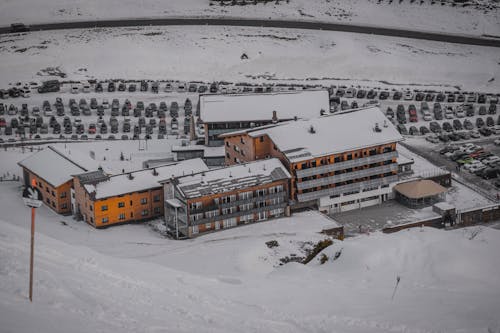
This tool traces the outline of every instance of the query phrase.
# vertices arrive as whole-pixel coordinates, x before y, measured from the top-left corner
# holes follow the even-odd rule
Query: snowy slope
[[[148,17],[184,17],[188,16],[205,17],[233,17],[285,19],[363,24],[411,29],[480,35],[484,34],[499,35],[500,11],[493,1],[470,1],[474,3],[492,3],[492,10],[485,6],[453,7],[449,5],[440,5],[440,0],[432,4],[432,0],[416,1],[404,0],[400,1],[350,0],[300,0],[280,1],[279,6],[273,1],[265,4],[242,6],[226,6],[212,5],[210,0],[143,0],[139,1],[129,0],[78,0],[74,1],[58,0],[39,1],[35,0],[19,0],[13,1],[5,0],[0,2],[0,21],[4,26],[15,22],[36,23]]]
[[[376,233],[336,242],[324,252],[331,258],[341,249],[340,257],[321,266],[316,260],[307,265],[293,263],[277,266],[278,259],[286,254],[299,253],[301,241],[317,241],[324,238],[316,232],[328,223],[316,213],[297,214],[292,219],[282,219],[234,229],[187,241],[175,241],[161,238],[145,226],[137,225],[97,231],[81,223],[66,219],[67,226],[57,222],[62,219],[41,207],[38,212],[36,246],[34,303],[30,304],[26,297],[29,247],[28,210],[22,207],[19,193],[13,185],[0,184],[0,208],[13,207],[0,219],[0,319],[2,332],[243,332],[474,332],[499,332],[500,286],[500,262],[496,254],[500,249],[500,231],[486,228],[472,238],[474,229],[447,231],[424,228],[387,235]],[[280,243],[278,248],[268,249],[263,242],[274,239]],[[397,276],[401,278],[395,297],[391,300]]]
[[[468,90],[497,92],[500,85],[498,58],[498,50],[493,48],[346,33],[250,28],[198,27],[149,27],[145,28],[104,29],[34,32],[24,36],[0,36],[0,85],[5,86],[10,82],[34,80],[38,81],[57,77],[46,76],[43,72],[46,68],[57,68],[66,75],[65,80],[84,80],[89,78],[108,79],[164,79],[246,82],[266,82],[271,83],[286,82],[316,84],[363,85],[392,87],[396,85],[425,88],[450,89],[457,87]],[[239,58],[245,52],[250,59],[244,60]]]

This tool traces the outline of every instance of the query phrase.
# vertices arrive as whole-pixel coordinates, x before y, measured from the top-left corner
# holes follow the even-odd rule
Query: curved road
[[[450,34],[435,32],[429,32],[370,26],[320,22],[283,20],[259,19],[229,18],[157,18],[153,19],[124,19],[74,22],[40,24],[30,25],[31,31],[46,30],[72,29],[114,27],[145,26],[198,26],[202,25],[223,26],[256,27],[299,29],[315,30],[336,31],[398,37],[454,43],[495,47],[500,47],[500,38],[486,38],[468,35]],[[9,33],[10,27],[0,27],[0,34],[4,34]]]

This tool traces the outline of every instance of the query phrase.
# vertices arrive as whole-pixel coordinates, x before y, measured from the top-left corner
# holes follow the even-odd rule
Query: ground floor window
[[[229,218],[231,219],[227,219],[223,220],[223,227],[226,228],[232,227],[236,226],[237,220],[236,222],[236,218]]]
[[[282,215],[284,213],[284,209],[282,208],[277,208],[279,209],[274,209],[270,211],[270,215],[273,216],[277,217],[278,216]]]
[[[199,229],[197,225],[193,226],[192,227],[192,232],[193,234],[197,234],[199,233]]]
[[[103,217],[102,219],[102,223],[107,223],[109,220],[109,218],[107,217]]]
[[[265,211],[262,211],[258,213],[258,219],[259,221],[264,220],[267,218],[267,215]]]
[[[240,216],[240,222],[249,223],[247,222],[252,222],[254,219],[254,215],[252,214],[247,214],[249,215],[244,215]]]
[[[119,215],[119,220],[124,220],[125,219],[125,215],[126,214],[122,213],[120,214]]]

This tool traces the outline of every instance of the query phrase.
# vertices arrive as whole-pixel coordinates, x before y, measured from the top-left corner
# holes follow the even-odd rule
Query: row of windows
[[[153,202],[159,202],[160,200],[160,195],[155,195],[153,198]],[[147,198],[141,198],[140,202],[142,205],[147,204],[148,200]],[[125,206],[125,202],[118,202],[118,208],[124,208]],[[101,211],[107,211],[108,209],[108,205],[102,205],[101,207]],[[130,206],[134,205],[133,204],[133,201],[130,201]]]
[[[283,185],[275,185],[277,186],[270,187],[266,189],[259,189],[254,192],[250,191],[239,193],[238,195],[234,194],[218,198],[214,198],[214,204],[224,203],[223,204],[234,202],[238,200],[247,200],[251,199],[255,196],[256,197],[260,197],[264,196],[269,193],[270,194],[278,193],[283,192],[284,188]],[[200,200],[196,202],[191,202],[189,205],[190,210],[199,210],[203,208],[203,204]]]
[[[314,175],[297,179],[298,182],[304,182],[306,181],[318,179],[324,177],[329,177],[341,174],[344,174],[352,172],[364,170],[368,170],[372,168],[380,167],[381,166],[393,164],[392,160],[386,160],[386,161],[374,163],[367,165],[360,166],[353,168],[348,168],[327,173]]]
[[[125,213],[120,213],[118,216],[118,220],[120,220],[121,221],[126,219],[126,217]],[[160,207],[156,207],[152,210],[155,214],[159,214],[161,212],[161,208]],[[141,216],[143,217],[149,215],[149,210],[142,210],[141,212]],[[102,217],[101,222],[104,223],[108,223],[109,221],[109,217]],[[131,218],[133,218],[133,212],[131,212],[130,217]]]

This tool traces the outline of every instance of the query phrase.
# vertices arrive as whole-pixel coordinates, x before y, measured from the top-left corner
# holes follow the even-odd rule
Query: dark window
[[[66,192],[62,192],[60,195],[60,198],[66,198],[67,194]]]
[[[245,144],[244,139],[243,141],[243,137],[241,137],[240,140],[241,144]]]
[[[226,146],[229,147],[230,145],[228,141],[226,141]]]
[[[348,154],[347,156],[347,160],[352,160],[352,154]]]
[[[123,202],[119,202],[118,204],[118,208],[122,208],[125,207],[125,203]]]
[[[335,156],[334,162],[336,162],[337,163],[342,161],[342,157],[341,156],[337,156],[336,158]]]
[[[259,137],[260,142],[264,142],[264,136],[260,136],[262,137]]]
[[[147,204],[147,198],[141,198],[141,204],[144,204],[142,205]]]
[[[109,220],[109,218],[107,217],[103,217],[102,219],[102,223],[107,223]]]
[[[153,197],[153,201],[155,202],[159,202],[160,200],[160,195],[156,195]]]
[[[133,201],[131,199],[130,201],[130,206],[134,205],[133,204]]]
[[[125,215],[126,214],[123,213],[119,214],[119,218],[118,216],[119,220],[124,220],[125,219]]]
[[[154,213],[157,214],[161,213],[160,212],[160,207],[155,207],[154,209]]]
[[[369,155],[372,156],[377,154],[377,153],[376,149],[372,149],[369,151]]]
[[[107,205],[103,205],[102,207],[101,205],[101,211],[107,211],[108,210],[108,206]]]

